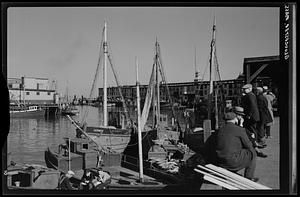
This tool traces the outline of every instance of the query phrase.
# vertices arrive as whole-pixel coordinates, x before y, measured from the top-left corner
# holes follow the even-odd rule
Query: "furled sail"
[[[141,128],[142,132],[143,130],[148,118],[149,112],[150,109],[154,91],[155,83],[154,78],[155,72],[155,65],[153,65],[152,70],[152,71],[148,87],[143,109],[141,117]]]

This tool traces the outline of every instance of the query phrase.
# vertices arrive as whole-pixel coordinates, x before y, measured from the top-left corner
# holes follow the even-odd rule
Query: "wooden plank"
[[[255,187],[257,189],[272,189],[268,187],[258,183],[252,181],[248,179],[238,175],[223,168],[219,167],[216,166],[211,164],[207,164],[206,167],[219,172],[223,174],[233,178],[239,181],[252,187]]]
[[[238,190],[240,189],[233,186],[229,185],[225,183],[212,178],[213,177],[210,177],[205,175],[204,178],[206,180],[213,183],[221,186],[227,189],[232,190]]]
[[[233,187],[237,189],[244,190],[248,190],[248,188],[240,186],[241,185],[236,184],[225,179],[223,179],[214,175],[211,174],[198,169],[194,169],[194,171],[195,171],[209,177],[217,182],[222,184],[223,185],[219,185],[228,189],[230,189],[230,187]],[[226,185],[228,186],[223,186]]]
[[[247,184],[241,183],[243,182],[237,181],[238,180],[232,178],[232,177],[227,176],[219,172],[213,170],[209,168],[203,167],[205,166],[198,165],[196,166],[202,169],[206,170],[210,172],[220,176],[239,185],[248,189],[255,189],[255,187],[252,187]]]

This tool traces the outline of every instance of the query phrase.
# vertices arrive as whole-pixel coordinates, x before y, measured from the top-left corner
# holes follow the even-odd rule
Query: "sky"
[[[216,48],[221,80],[234,79],[243,71],[243,64],[244,58],[253,57],[279,55],[279,7],[273,7],[9,7],[7,18],[7,62],[8,78],[13,77],[19,78],[23,76],[48,78],[57,81],[57,88],[60,93],[65,94],[67,88],[69,95],[89,97],[98,62],[103,25],[105,20],[107,24],[107,37],[110,50],[121,85],[135,85],[135,58],[138,57],[139,67],[139,78],[141,84],[148,84],[152,68],[156,37],[160,45],[162,60],[167,82],[185,82],[194,80],[195,64],[195,47],[196,49],[196,66],[200,73],[200,77],[208,81],[208,66],[214,14],[216,18]],[[108,67],[108,86],[117,86],[110,67]],[[100,71],[97,87],[102,87],[102,71]],[[93,95],[98,94],[97,90]]]

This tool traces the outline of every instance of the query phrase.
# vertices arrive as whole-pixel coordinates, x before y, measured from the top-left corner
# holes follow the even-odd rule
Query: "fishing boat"
[[[193,110],[188,109],[184,112],[186,120],[186,129],[184,133],[184,142],[195,152],[199,153],[203,150],[204,144],[212,132],[217,131],[224,122],[222,119],[222,115],[224,111],[224,106],[225,100],[222,93],[222,84],[218,82],[222,79],[220,79],[219,67],[216,54],[216,47],[215,43],[216,37],[216,21],[214,17],[211,45],[209,65],[210,69],[209,76],[209,94],[207,95],[207,99],[195,103]],[[216,78],[213,82],[213,69],[215,69]]]
[[[74,116],[79,114],[79,111],[75,106],[71,105],[72,106],[68,106],[62,109],[61,111],[61,115],[67,115]]]
[[[184,181],[173,176],[173,177],[155,168],[149,166],[145,166],[145,175],[143,172],[143,179],[141,182],[139,171],[132,170],[128,168],[120,166],[120,160],[121,162],[120,154],[106,154],[97,151],[98,147],[89,140],[74,138],[73,139],[65,138],[65,143],[59,145],[57,150],[54,150],[48,147],[45,153],[45,161],[48,168],[52,168],[62,173],[66,173],[68,170],[72,170],[76,175],[69,180],[76,189],[80,188],[81,177],[82,177],[85,169],[89,169],[95,176],[100,168],[109,173],[111,177],[110,183],[106,186],[105,190],[132,191],[139,191],[144,190],[155,191],[173,191],[179,188],[188,187]]]
[[[99,148],[106,152],[115,153],[122,153],[128,144],[130,140],[131,132],[131,123],[125,101],[122,95],[121,89],[119,88],[120,93],[123,103],[124,112],[122,117],[126,119],[126,124],[124,124],[122,128],[117,128],[107,124],[109,123],[108,116],[107,86],[107,62],[109,61],[117,83],[118,87],[120,86],[118,78],[110,55],[108,50],[107,37],[107,25],[105,21],[103,32],[99,56],[97,68],[91,90],[90,95],[90,99],[95,89],[95,88],[101,64],[103,61],[103,121],[103,125],[99,126],[90,126],[85,123],[88,112],[88,107],[84,113],[83,118],[81,122],[71,120],[75,124],[77,128],[76,132],[77,134],[76,136],[90,139],[97,144]],[[81,135],[83,131],[85,135]],[[104,55],[104,59],[102,58]]]
[[[23,106],[19,105],[21,106],[10,106],[10,118],[14,118],[31,117],[41,117],[45,116],[45,109],[40,108],[42,107],[34,106]]]
[[[7,188],[11,190],[16,190],[23,189],[21,190],[42,189],[56,189],[58,186],[59,181],[60,171],[49,168],[46,167],[41,165],[35,164],[17,164],[13,162],[11,162],[11,163],[4,172],[4,176],[6,176],[7,184]]]

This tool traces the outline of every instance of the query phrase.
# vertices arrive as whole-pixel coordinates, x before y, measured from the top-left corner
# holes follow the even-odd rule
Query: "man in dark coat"
[[[257,132],[256,125],[257,123],[260,119],[259,112],[257,104],[256,96],[255,95],[252,91],[252,86],[251,84],[247,84],[242,87],[243,93],[242,100],[242,106],[244,109],[245,116],[243,117],[245,118],[244,127],[248,129],[247,130],[255,135],[254,138],[255,141],[257,141]]]
[[[240,170],[245,168],[244,177],[254,181],[258,181],[258,178],[254,178],[254,174],[256,165],[256,153],[246,133],[245,129],[241,127],[236,125],[238,121],[236,114],[232,112],[225,113],[226,124],[221,127],[218,132],[216,138],[216,149],[217,164],[222,167],[230,171],[236,172]]]
[[[263,88],[259,87],[257,87],[256,90],[256,95],[258,107],[259,113],[260,115],[260,119],[257,124],[257,135],[258,143],[263,144],[261,145],[265,144],[265,135],[266,131],[265,130],[266,124],[272,122],[272,117],[269,111],[268,106],[268,102],[264,95],[263,94]]]
[[[243,122],[244,124],[244,118],[243,118],[245,114],[244,113],[244,109],[242,107],[236,106],[234,106],[232,112],[233,112],[237,115],[238,123],[237,125],[244,128]],[[266,158],[267,156],[268,155],[264,154],[261,150],[260,151],[256,145],[256,141],[254,139],[253,135],[251,135],[251,134],[246,128],[246,133],[248,136],[248,137],[252,144],[256,152],[258,157],[261,157]]]

